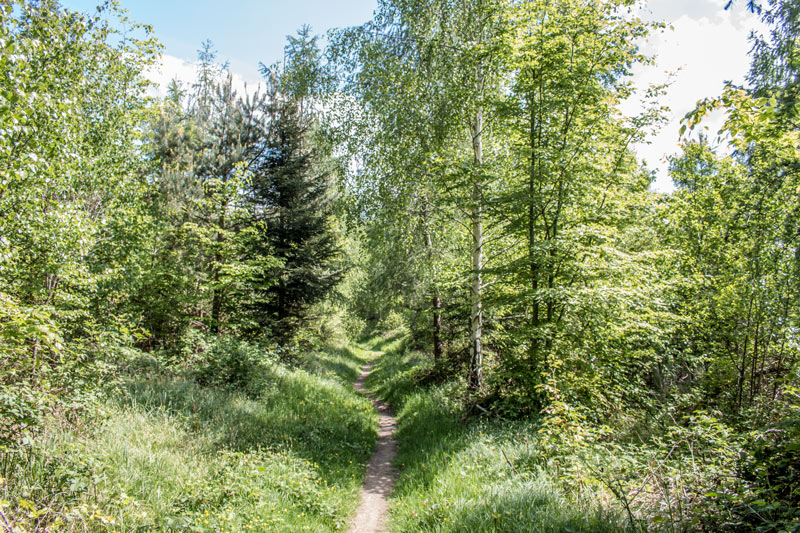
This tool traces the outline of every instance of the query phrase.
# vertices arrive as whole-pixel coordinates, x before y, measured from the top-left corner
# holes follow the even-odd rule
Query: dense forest
[[[673,192],[653,192],[654,171],[638,161],[634,149],[664,124],[663,87],[635,88],[632,71],[654,60],[640,50],[646,36],[669,29],[641,18],[638,0],[381,0],[370,22],[318,36],[307,26],[288,38],[282,63],[261,66],[262,84],[242,93],[209,40],[199,47],[195,83],[172,81],[164,98],[156,97],[146,73],[159,63],[161,46],[153,32],[111,1],[90,14],[70,11],[54,0],[0,1],[0,530],[5,531],[333,531],[347,528],[376,438],[378,419],[369,400],[352,387],[363,363],[374,364],[366,386],[397,411],[397,481],[389,503],[388,529],[400,531],[800,531],[800,4],[793,0],[730,1],[725,9],[752,10],[769,31],[753,34],[748,80],[698,103],[676,132],[682,151],[668,162]],[[726,116],[719,133],[702,128],[711,112]],[[642,100],[640,113],[628,117],[619,109],[629,97]]]

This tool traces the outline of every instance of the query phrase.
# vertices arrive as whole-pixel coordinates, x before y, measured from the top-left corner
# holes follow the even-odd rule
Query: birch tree
[[[425,157],[434,156],[443,175],[432,179],[429,166],[401,176],[404,186],[427,191],[421,195],[423,203],[429,201],[433,192],[444,202],[466,213],[464,224],[469,240],[470,354],[468,377],[471,388],[477,390],[482,386],[483,346],[484,193],[487,180],[484,147],[489,103],[499,90],[502,64],[499,52],[502,14],[508,2],[496,0],[454,1],[450,0],[383,1],[373,21],[363,26],[339,34],[341,46],[355,50],[349,66],[356,72],[354,80],[361,89],[358,94],[376,116],[383,117],[385,125],[394,133],[402,130],[393,142],[412,137],[418,140],[414,152]],[[422,213],[430,213],[430,208],[423,206]],[[433,306],[439,305],[434,293]],[[438,322],[434,312],[434,331]]]

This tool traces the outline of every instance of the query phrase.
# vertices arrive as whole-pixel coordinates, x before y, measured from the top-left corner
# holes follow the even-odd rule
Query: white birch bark
[[[482,224],[482,145],[483,111],[479,106],[470,128],[474,157],[475,172],[472,185],[472,198],[473,204],[471,212],[472,238],[471,310],[471,336],[470,340],[471,352],[469,384],[472,389],[476,390],[482,387],[482,327],[483,323],[482,304],[483,229]]]

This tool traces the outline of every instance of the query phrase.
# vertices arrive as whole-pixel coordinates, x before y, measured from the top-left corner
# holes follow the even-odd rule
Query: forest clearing
[[[752,19],[746,77],[691,105],[674,129],[667,100],[669,81],[640,85],[642,68],[658,64],[652,44],[670,33],[670,24],[647,16],[649,2],[637,0],[378,0],[369,21],[316,34],[307,24],[286,38],[280,61],[258,64],[259,83],[246,85],[209,39],[199,44],[190,79],[153,80],[170,60],[154,28],[128,13],[146,3],[108,1],[86,12],[68,6],[83,0],[0,0],[0,533],[189,531],[592,532],[800,532],[800,4],[795,0],[699,0],[670,7]],[[660,171],[640,155],[665,128],[677,144]],[[188,15],[225,18],[198,3]]]

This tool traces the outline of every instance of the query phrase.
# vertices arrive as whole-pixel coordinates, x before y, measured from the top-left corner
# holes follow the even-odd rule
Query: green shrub
[[[235,388],[245,390],[252,384],[261,371],[265,363],[273,359],[266,350],[255,345],[237,339],[223,337],[213,342],[208,351],[204,354],[195,371],[195,377],[200,384],[209,387]]]
[[[800,388],[788,386],[784,392],[787,411],[781,418],[781,422],[751,433],[745,457],[742,463],[741,476],[750,488],[750,496],[738,504],[743,524],[757,530],[767,531],[778,530],[800,530]]]

